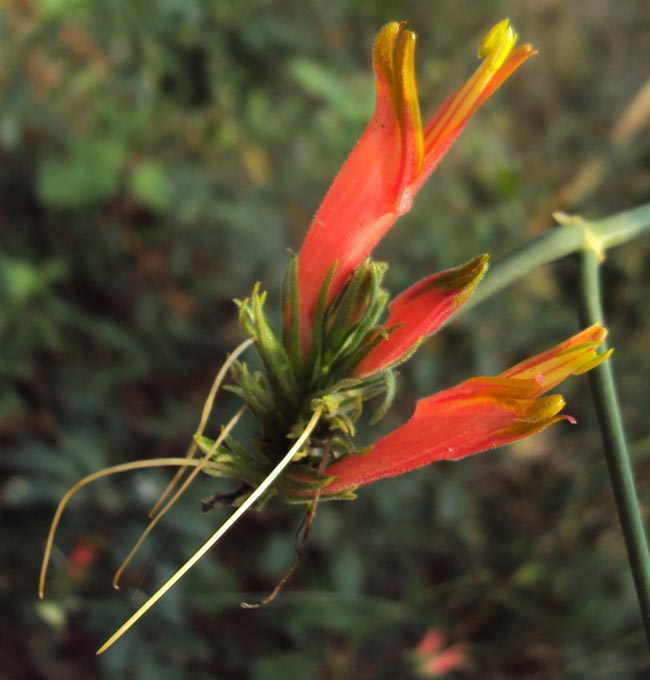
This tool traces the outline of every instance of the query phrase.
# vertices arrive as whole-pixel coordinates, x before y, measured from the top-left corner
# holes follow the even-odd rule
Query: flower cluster
[[[411,418],[399,428],[366,447],[356,442],[356,424],[370,399],[376,404],[370,423],[378,421],[390,407],[396,388],[396,367],[408,359],[426,337],[434,333],[467,301],[487,270],[488,256],[482,254],[455,268],[425,278],[392,300],[382,284],[387,265],[371,260],[371,251],[399,216],[409,211],[413,198],[475,111],[533,53],[530,45],[517,46],[517,37],[506,19],[492,28],[479,48],[480,65],[466,83],[449,97],[425,125],[421,122],[414,68],[415,35],[399,23],[386,24],[376,39],[373,56],[376,79],[376,108],[371,121],[329,190],[284,280],[281,330],[277,332],[264,310],[266,297],[257,284],[249,298],[238,302],[240,323],[250,337],[232,353],[220,371],[205,406],[195,440],[186,457],[135,461],[90,474],[67,492],[59,504],[49,534],[42,566],[39,591],[42,595],[56,528],[65,504],[78,489],[100,477],[145,467],[173,465],[180,469],[151,512],[152,521],[114,576],[114,585],[144,539],[200,471],[241,482],[234,492],[204,502],[207,508],[222,502],[238,508],[199,550],[121,626],[97,653],[105,651],[181,578],[251,506],[262,504],[273,495],[309,507],[301,540],[306,539],[318,501],[352,498],[357,487],[441,460],[455,460],[526,437],[568,416],[562,414],[564,398],[546,393],[569,376],[590,370],[608,357],[597,351],[607,332],[597,324],[495,377],[476,377],[419,401]],[[230,388],[245,404],[214,441],[202,436],[216,392],[227,374]],[[258,426],[258,438],[244,446],[231,432],[245,409],[252,411]],[[259,359],[256,366],[238,358],[253,344]],[[188,469],[193,468],[171,498],[162,504]],[[201,460],[193,459],[197,446],[206,454]],[[274,595],[288,578],[288,574],[265,601]]]
[[[381,285],[386,266],[369,258],[374,247],[399,216],[409,210],[412,199],[474,112],[535,50],[528,44],[517,46],[517,36],[506,19],[492,28],[479,48],[480,65],[467,82],[449,97],[425,125],[421,120],[414,69],[415,35],[400,23],[386,24],[376,39],[373,56],[376,79],[376,107],[372,119],[329,190],[285,278],[283,331],[276,334],[264,311],[265,295],[256,287],[250,298],[239,302],[241,323],[256,345],[262,366],[257,372],[241,361],[232,363],[230,389],[240,395],[258,420],[260,435],[252,452],[229,435],[219,448],[209,438],[198,438],[198,444],[220,467],[219,473],[244,481],[240,495],[228,498],[238,504],[278,464],[287,448],[287,439],[297,439],[316,410],[321,414],[313,431],[271,491],[290,501],[351,498],[356,487],[443,459],[457,459],[525,437],[567,416],[560,413],[565,403],[561,396],[545,394],[568,376],[586,371],[605,359],[596,351],[606,332],[596,325],[497,377],[477,377],[420,401],[407,423],[366,448],[355,444],[355,425],[367,400],[384,396],[371,419],[376,422],[389,408],[395,389],[395,367],[410,357],[422,340],[433,333],[467,301],[487,269],[488,255],[480,255],[459,267],[425,278],[391,301]]]

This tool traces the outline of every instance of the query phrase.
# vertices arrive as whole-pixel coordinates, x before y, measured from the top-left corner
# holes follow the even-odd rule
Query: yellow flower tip
[[[394,51],[397,38],[405,22],[390,22],[381,29],[375,40],[373,51],[373,63],[377,77],[388,82],[392,81],[393,77]]]
[[[509,18],[506,18],[492,27],[485,37],[478,50],[477,54],[478,58],[484,58],[500,44],[505,34],[512,31]]]
[[[579,375],[587,372],[598,366],[608,359],[613,353],[615,349],[611,348],[605,352],[601,354],[597,354],[574,371],[573,375]]]
[[[564,407],[566,403],[562,395],[556,394],[536,399],[533,406],[527,415],[529,420],[536,423],[541,423],[549,421],[555,418]]]
[[[504,429],[511,437],[522,438],[535,433],[561,420],[567,419],[571,422],[574,422],[572,418],[560,413],[565,405],[565,399],[560,395],[556,394],[529,400],[524,407],[519,406],[518,410],[520,414],[519,418]]]
[[[507,18],[494,26],[487,34],[478,50],[478,57],[485,59],[485,67],[491,71],[497,71],[504,63],[512,51],[518,39],[518,35],[513,30]]]
[[[608,359],[613,352],[613,348],[598,355],[597,350],[607,333],[607,329],[600,326],[594,328],[594,339],[583,342],[566,348],[558,354],[556,360],[564,369],[567,375],[580,375],[589,371],[596,367]],[[568,363],[565,361],[569,359]]]
[[[413,141],[416,162],[415,173],[420,172],[424,159],[424,141],[415,72],[415,55],[416,37],[415,33],[409,30],[401,30],[396,50],[395,67],[395,80],[393,93],[394,107],[403,134]]]
[[[373,53],[373,63],[377,81],[377,91],[378,103],[389,104],[392,110],[395,122],[400,130],[404,144],[407,149],[406,157],[411,159],[410,173],[417,174],[421,169],[424,159],[424,142],[415,74],[415,51],[416,37],[415,33],[404,28],[406,22],[391,22],[383,27],[376,38]]]
[[[461,266],[454,268],[438,274],[434,281],[435,288],[439,290],[458,291],[459,293],[456,299],[456,304],[461,304],[465,299],[471,295],[488,269],[489,257],[487,253],[474,258]]]
[[[414,32],[409,30],[402,30],[399,37],[395,54],[395,75],[397,82],[400,84],[406,100],[415,96],[417,101],[417,90],[414,73],[416,36]]]

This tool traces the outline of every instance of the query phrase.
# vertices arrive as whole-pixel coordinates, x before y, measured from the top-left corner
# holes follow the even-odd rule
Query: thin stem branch
[[[646,204],[624,212],[603,219],[591,224],[593,231],[602,239],[605,250],[616,246],[632,240],[650,229],[650,204]]]
[[[552,263],[569,255],[578,253],[586,249],[603,253],[610,248],[623,244],[650,230],[650,203],[619,214],[594,222],[589,222],[577,217],[572,218],[561,214],[556,214],[561,226],[547,232],[516,250],[495,264],[487,273],[470,300],[455,314],[454,319],[531,272],[535,268]]]
[[[642,519],[622,421],[614,378],[611,360],[603,363],[589,373],[591,387],[601,429],[605,455],[636,590],[647,640],[650,646],[650,555]],[[589,325],[597,322],[604,325],[599,276],[599,255],[591,250],[585,250],[581,257],[581,312],[584,324]]]

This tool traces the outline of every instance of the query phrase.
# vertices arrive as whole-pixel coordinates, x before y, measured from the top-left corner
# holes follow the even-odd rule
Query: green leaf
[[[129,192],[146,207],[155,212],[165,212],[169,207],[172,200],[172,193],[169,179],[164,167],[154,161],[145,161],[136,168],[130,178]]]
[[[122,144],[113,140],[85,140],[72,144],[66,157],[46,157],[38,168],[37,181],[37,193],[42,202],[52,207],[69,209],[73,208],[86,207],[115,195],[119,191],[120,179],[126,157],[126,149]]]

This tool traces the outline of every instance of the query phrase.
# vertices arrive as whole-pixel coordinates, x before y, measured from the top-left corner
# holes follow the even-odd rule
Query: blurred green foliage
[[[564,208],[599,217],[648,201],[650,154],[646,107],[639,120],[625,118],[626,106],[649,79],[650,7],[647,2],[484,2],[236,0],[5,0],[0,7],[0,435],[3,450],[0,597],[0,677],[10,680],[76,678],[253,678],[419,678],[415,647],[428,629],[464,644],[466,663],[450,678],[645,678],[650,666],[586,385],[580,380],[568,388],[569,411],[580,419],[578,429],[559,426],[513,448],[453,465],[442,464],[364,489],[357,503],[321,506],[305,558],[286,592],[265,610],[241,611],[238,602],[267,593],[291,562],[298,511],[274,504],[246,519],[116,646],[98,660],[93,652],[124,618],[209,535],[225,514],[201,515],[199,499],[214,492],[215,480],[202,480],[164,521],[137,558],[120,593],[110,591],[110,576],[146,523],[146,514],[169,475],[145,472],[105,480],[75,497],[61,525],[44,603],[36,602],[37,571],[47,528],[57,500],[80,477],[107,465],[142,457],[183,455],[213,376],[226,353],[242,339],[231,298],[246,295],[260,279],[276,301],[289,247],[296,249],[321,197],[372,112],[374,91],[369,55],[374,35],[385,21],[405,18],[419,34],[418,74],[424,112],[432,110],[473,68],[473,53],[485,31],[505,14],[540,52],[480,113],[377,254],[392,264],[389,285],[398,292],[419,277],[487,250],[498,257],[551,225],[551,211]],[[416,398],[475,374],[496,372],[576,331],[574,262],[542,272],[480,306],[426,345],[404,371],[393,425],[408,414]],[[604,271],[621,397],[636,459],[642,502],[649,503],[647,338],[650,329],[648,243],[640,242],[613,253]],[[234,406],[221,397],[213,432]]]

